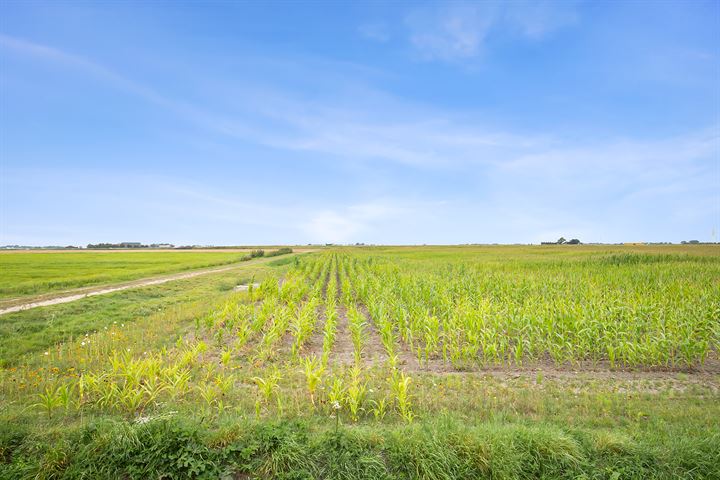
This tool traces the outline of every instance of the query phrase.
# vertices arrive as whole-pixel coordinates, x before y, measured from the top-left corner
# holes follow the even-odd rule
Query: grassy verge
[[[50,293],[73,288],[108,284],[194,269],[217,266],[239,262],[245,255],[241,252],[89,252],[17,253],[0,253],[0,270],[4,271],[0,284],[0,299],[8,299]]]
[[[651,434],[630,434],[625,431],[561,426],[545,422],[493,421],[461,421],[449,414],[410,425],[388,424],[334,425],[333,419],[258,420],[233,417],[211,420],[183,415],[169,415],[132,422],[117,417],[89,418],[70,426],[47,425],[34,429],[5,424],[0,433],[0,478],[274,478],[297,479],[535,479],[540,478],[587,479],[718,479],[720,460],[720,433],[707,431],[692,435],[662,436]]]
[[[100,296],[90,297],[73,302],[7,314],[0,317],[0,367],[17,363],[24,355],[45,350],[59,342],[72,339],[116,324],[129,323],[138,319],[165,312],[188,321],[210,308],[221,298],[228,295],[235,285],[248,282],[252,278],[261,279],[269,271],[281,272],[282,268],[260,264],[252,264],[229,271],[170,282],[161,285],[144,287]]]

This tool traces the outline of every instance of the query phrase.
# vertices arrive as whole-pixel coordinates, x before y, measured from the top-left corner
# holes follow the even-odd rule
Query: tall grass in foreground
[[[709,435],[690,445],[679,439],[661,447],[651,439],[637,441],[621,434],[605,431],[592,432],[576,429],[562,429],[548,425],[527,426],[519,424],[491,423],[480,426],[463,426],[447,418],[423,425],[391,427],[324,428],[304,422],[234,422],[209,426],[171,417],[134,424],[112,421],[97,421],[64,433],[61,441],[52,446],[38,443],[39,439],[22,430],[12,431],[5,427],[0,428],[0,455],[12,462],[0,464],[0,474],[5,478],[220,478],[224,477],[330,479],[437,479],[441,480],[474,479],[508,480],[541,478],[564,479],[590,478],[667,479],[717,479],[720,457],[719,436]]]

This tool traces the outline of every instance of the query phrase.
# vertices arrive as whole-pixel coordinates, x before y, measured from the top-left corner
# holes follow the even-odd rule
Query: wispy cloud
[[[604,138],[600,144],[579,140],[570,141],[550,132],[524,133],[487,127],[468,113],[459,116],[451,111],[414,104],[370,87],[354,90],[338,97],[332,91],[309,100],[294,96],[290,93],[267,86],[261,91],[249,87],[237,92],[219,87],[217,94],[235,99],[222,113],[207,110],[159,94],[153,89],[88,59],[50,47],[0,35],[0,47],[84,71],[117,88],[121,88],[181,115],[189,121],[215,133],[284,150],[324,154],[345,161],[379,161],[427,169],[442,168],[461,169],[483,165],[518,174],[529,171],[550,176],[568,176],[592,170],[596,176],[604,171],[651,175],[670,165],[686,165],[688,160],[711,157],[719,151],[716,126],[672,138],[642,141]],[[461,8],[475,8],[464,4]]]
[[[224,133],[234,135],[252,135],[258,133],[236,118],[230,119],[212,113],[183,101],[171,98],[146,85],[88,58],[49,46],[6,35],[0,33],[0,48],[22,56],[33,58],[65,67],[80,71],[106,84],[111,87],[134,95],[150,103],[170,111],[192,123],[205,126]]]
[[[538,39],[559,28],[575,23],[578,19],[574,2],[526,1],[500,2],[490,0],[481,2],[449,2],[418,8],[407,15],[405,22],[408,28],[410,43],[424,60],[457,61],[475,58],[482,54],[488,37],[495,31],[504,31],[517,34],[530,39]]]
[[[494,22],[497,14],[497,8],[494,4],[481,2],[477,4],[463,3],[454,3],[449,5],[418,10],[407,16],[406,23],[410,31],[410,42],[423,58],[429,60],[451,60],[475,57],[480,53],[482,45]]]
[[[550,0],[516,0],[512,2],[506,2],[503,12],[503,24],[510,29],[516,29],[523,35],[531,39],[538,39],[558,29],[575,24],[579,21],[579,14],[577,10],[577,2],[573,0],[554,1]]]
[[[303,198],[293,183],[264,185],[268,193],[262,200],[237,192],[252,184],[253,178],[241,178],[236,187],[210,185],[212,176],[195,183],[182,178],[120,178],[114,170],[67,185],[76,172],[55,172],[47,178],[44,210],[49,217],[67,218],[72,231],[109,216],[118,217],[118,235],[135,224],[137,217],[147,216],[148,237],[139,240],[155,241],[165,233],[174,241],[201,241],[206,233],[218,242],[268,241],[333,242],[360,241],[427,242],[553,240],[561,235],[593,240],[614,240],[624,231],[640,240],[650,238],[643,229],[643,218],[663,210],[663,218],[673,219],[673,228],[694,228],[720,216],[717,164],[720,147],[717,125],[664,138],[602,137],[573,137],[538,128],[530,132],[489,121],[482,111],[422,104],[374,86],[367,71],[353,66],[344,70],[329,62],[319,69],[273,59],[286,78],[267,74],[254,84],[250,78],[214,76],[200,68],[186,75],[213,86],[204,93],[208,103],[193,103],[162,88],[79,55],[0,34],[0,49],[82,72],[113,88],[128,92],[197,128],[191,133],[207,145],[216,142],[238,162],[240,146],[250,145],[279,153],[285,161],[296,161],[294,173],[318,164],[318,188],[328,170],[337,166],[391,172],[384,189],[363,178],[343,178],[349,187],[368,182],[351,195],[339,195],[331,204],[326,197]],[[423,10],[408,22],[413,45],[428,59],[450,61],[480,57],[495,29],[504,28],[532,41],[576,20],[572,10],[558,11],[558,4],[530,4],[459,3]],[[53,198],[70,198],[83,207],[76,212],[63,213]],[[142,198],[127,200],[127,184],[144,193]],[[9,230],[8,243],[22,243],[23,233]],[[272,192],[289,191],[292,202],[275,199]],[[26,198],[25,189],[15,185],[13,199]],[[205,156],[187,160],[204,169]],[[24,175],[20,184],[38,179],[32,172]],[[13,230],[26,223],[19,217],[13,217]],[[38,231],[43,222],[39,219],[26,231]],[[415,174],[419,185],[404,181]],[[177,142],[187,144],[187,137],[178,137]]]
[[[124,90],[139,96],[150,102],[173,108],[182,109],[186,107],[164,97],[153,90],[139,83],[133,81],[97,63],[83,57],[49,46],[6,35],[0,33],[0,48],[22,55],[36,58],[62,65],[66,67],[82,71],[117,88]]]

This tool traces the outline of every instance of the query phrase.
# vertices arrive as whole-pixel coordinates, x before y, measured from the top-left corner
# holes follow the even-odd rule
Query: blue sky
[[[597,242],[715,240],[720,233],[720,2],[646,2],[291,2],[4,2],[0,3],[0,244],[81,244],[104,241],[172,242],[178,244],[231,244],[355,242],[400,244],[439,243],[526,243],[575,237]]]

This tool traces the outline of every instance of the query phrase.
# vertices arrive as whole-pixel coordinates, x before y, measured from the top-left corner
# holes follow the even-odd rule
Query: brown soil
[[[363,308],[360,310],[366,318],[366,324],[363,353],[362,352],[362,357],[366,365],[382,365],[386,363],[388,359],[388,356],[383,345],[379,334],[373,323]]]
[[[329,359],[329,364],[344,366],[354,365],[354,346],[352,342],[347,315],[347,310],[343,305],[338,305],[338,318],[337,327],[334,344]]]
[[[563,377],[588,375],[595,378],[634,379],[666,379],[672,377],[687,377],[715,379],[720,378],[720,359],[708,359],[704,366],[672,368],[668,367],[611,367],[608,361],[595,362],[583,361],[572,364],[563,364],[559,365],[549,359],[533,361],[521,366],[496,364],[490,365],[471,364],[455,367],[449,362],[445,362],[441,359],[431,359],[429,363],[418,364],[415,356],[415,364],[408,363],[405,367],[407,371],[446,374],[468,374],[479,373],[510,377],[542,374],[544,376],[559,376]]]
[[[282,336],[275,344],[276,349],[273,355],[279,359],[290,359],[292,356],[292,347],[294,343],[294,335],[291,329],[289,327],[283,334]]]
[[[403,341],[401,340],[396,343],[396,354],[398,357],[398,363],[401,368],[406,371],[419,371],[421,368],[416,356],[410,349],[408,345]],[[388,358],[383,345],[378,331],[365,305],[358,305],[358,307],[365,317],[370,328],[368,330],[370,333],[368,342],[374,344],[372,348],[375,349],[381,349],[384,355],[384,359]]]
[[[325,306],[319,306],[317,314],[317,321],[313,333],[303,346],[302,349],[302,355],[305,356],[313,355],[319,358],[322,356],[323,348],[325,317]]]
[[[573,391],[577,394],[582,392],[599,390],[631,394],[656,394],[671,391],[681,393],[689,391],[705,392],[711,395],[720,395],[720,374],[703,372],[688,374],[679,372],[594,370],[566,370],[546,365],[523,368],[510,367],[468,371],[436,371],[424,370],[411,372],[416,375],[422,375],[446,377],[453,376],[471,376],[481,378],[490,378],[502,385],[522,383],[527,388],[545,388],[549,386],[565,388]]]

